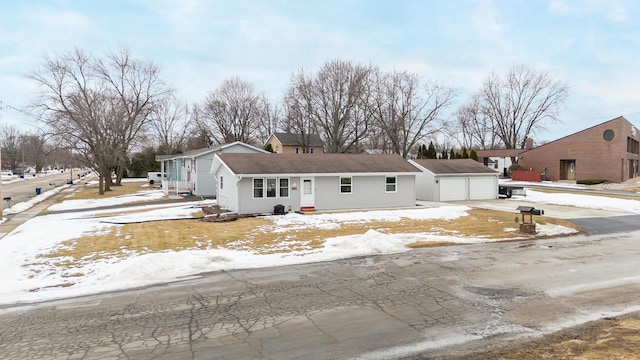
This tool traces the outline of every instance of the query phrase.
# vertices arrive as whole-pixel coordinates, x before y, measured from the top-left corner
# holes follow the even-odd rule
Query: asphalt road
[[[58,186],[64,185],[70,179],[71,175],[69,171],[63,173],[59,173],[43,175],[39,174],[35,177],[30,174],[25,174],[24,180],[2,184],[2,190],[3,198],[8,196],[12,199],[9,201],[0,199],[3,209],[9,208],[11,205],[27,201],[36,195],[36,188],[40,188],[42,193]],[[73,176],[75,177],[74,181],[77,181],[77,174],[74,172]]]
[[[615,235],[565,238],[561,239],[416,249],[399,254],[357,258],[330,262],[283,267],[210,273],[175,283],[128,291],[0,309],[0,358],[7,359],[349,359],[436,358],[452,354],[472,354],[474,350],[520,337],[540,335],[588,320],[640,309],[637,295],[640,290],[640,232]]]

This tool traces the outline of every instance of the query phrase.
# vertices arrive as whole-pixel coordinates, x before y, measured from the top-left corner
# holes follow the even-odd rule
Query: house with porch
[[[187,193],[199,196],[205,196],[209,197],[216,196],[216,180],[210,172],[215,154],[226,153],[256,153],[269,154],[264,150],[242,142],[237,141],[232,143],[218,145],[205,148],[188,151],[177,155],[157,155],[155,160],[161,163],[161,173],[165,174],[165,180],[162,181],[162,187],[166,194],[173,193]]]
[[[415,206],[415,177],[420,171],[399,155],[337,154],[246,154],[220,153],[215,155],[211,171],[216,179],[218,204],[221,208],[241,214],[272,213],[277,205],[283,206],[286,211],[344,210],[409,207]]]

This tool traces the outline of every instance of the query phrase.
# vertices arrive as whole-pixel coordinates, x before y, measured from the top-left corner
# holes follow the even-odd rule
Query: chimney
[[[525,141],[525,149],[533,149],[534,147],[534,143],[532,138],[527,138]]]

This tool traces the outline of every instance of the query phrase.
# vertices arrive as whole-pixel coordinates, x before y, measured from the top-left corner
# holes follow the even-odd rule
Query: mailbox
[[[520,224],[520,232],[530,234],[536,234],[536,225],[532,217],[534,215],[544,215],[544,210],[540,209],[536,209],[530,206],[519,206],[516,210],[521,212],[522,217],[522,221]]]

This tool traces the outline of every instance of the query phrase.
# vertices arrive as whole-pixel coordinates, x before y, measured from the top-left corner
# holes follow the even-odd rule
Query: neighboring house
[[[524,150],[519,155],[518,164],[527,169],[540,172],[550,181],[566,180],[606,180],[610,182],[622,182],[639,175],[639,144],[640,136],[636,127],[625,118],[621,116],[529,150]]]
[[[278,155],[272,154],[238,154],[224,153],[216,154],[211,171],[218,181],[217,198],[221,208],[243,214],[262,213],[272,213],[276,205],[283,205],[286,211],[340,210],[408,207],[415,206],[415,177],[420,171],[398,155],[334,154],[301,155],[289,154]]]
[[[211,166],[214,158],[214,154],[221,153],[267,153],[267,152],[251,145],[237,141],[232,143],[219,145],[190,151],[177,155],[157,155],[155,160],[161,163],[161,173],[164,173],[167,180],[163,182],[163,188],[165,192],[174,191],[178,193],[190,193],[200,196],[215,196],[217,186],[214,178],[210,172]]]
[[[319,154],[323,153],[323,143],[318,134],[309,134],[301,135],[303,134],[280,133],[272,133],[264,146],[270,144],[274,153],[283,154],[295,154],[308,153]]]
[[[417,159],[408,161],[423,172],[416,177],[416,194],[418,200],[433,201],[485,200],[498,198],[498,177],[499,173],[472,159],[454,159],[450,160],[440,159]]]
[[[519,155],[523,150],[521,149],[484,149],[480,150],[475,150],[478,157],[478,161],[491,169],[500,172],[503,177],[508,177],[508,169],[511,167],[512,163],[511,157],[517,159]]]

